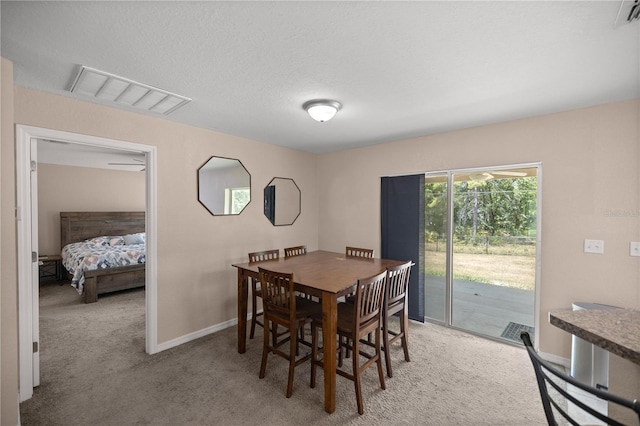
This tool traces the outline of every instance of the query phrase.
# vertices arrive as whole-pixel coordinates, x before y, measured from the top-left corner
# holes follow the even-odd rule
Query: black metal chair
[[[640,403],[636,400],[632,401],[612,394],[606,391],[587,385],[560,371],[541,358],[534,349],[528,332],[521,332],[521,338],[525,346],[533,365],[548,425],[558,425],[555,413],[562,415],[570,424],[579,425],[578,421],[569,413],[566,404],[573,404],[581,413],[586,413],[609,425],[622,425],[626,424],[598,411],[584,403],[580,398],[570,392],[567,387],[571,385],[591,395],[609,403],[609,407],[613,404],[627,408],[635,413],[635,417],[640,421]],[[549,386],[554,389],[551,394]]]

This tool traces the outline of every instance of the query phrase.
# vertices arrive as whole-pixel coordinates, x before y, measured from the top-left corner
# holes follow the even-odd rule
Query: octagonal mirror
[[[213,215],[239,215],[249,203],[251,198],[250,187],[250,175],[239,160],[230,158],[213,156],[198,168],[198,201]]]
[[[264,188],[264,214],[274,226],[292,225],[300,214],[301,210],[301,192],[293,179],[276,177]]]

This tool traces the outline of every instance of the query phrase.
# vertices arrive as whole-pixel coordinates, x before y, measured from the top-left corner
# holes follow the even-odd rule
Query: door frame
[[[84,145],[145,153],[146,160],[146,198],[145,203],[146,219],[145,228],[147,235],[146,243],[145,316],[145,351],[149,354],[158,353],[157,327],[157,150],[155,146],[24,125],[16,125],[16,179],[17,199],[16,222],[17,230],[19,337],[19,368],[20,403],[31,398],[35,381],[34,371],[39,371],[39,366],[34,366],[33,348],[34,344],[34,326],[39,323],[38,289],[39,283],[31,275],[32,265],[32,199],[31,188],[31,153],[30,148],[32,139],[50,139],[80,145]]]

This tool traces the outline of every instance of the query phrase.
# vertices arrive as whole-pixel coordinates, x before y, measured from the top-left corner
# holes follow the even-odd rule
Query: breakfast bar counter
[[[549,312],[549,323],[566,331],[633,363],[640,365],[640,310],[619,308],[613,309],[561,310]]]

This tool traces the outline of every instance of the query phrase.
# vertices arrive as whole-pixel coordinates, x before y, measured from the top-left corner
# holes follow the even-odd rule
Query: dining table
[[[322,325],[324,353],[337,353],[337,313],[338,299],[352,292],[358,279],[369,277],[385,271],[387,267],[401,265],[404,261],[376,258],[364,258],[348,257],[343,253],[319,250],[300,255],[259,262],[232,264],[238,270],[238,353],[245,353],[246,349],[248,286],[250,279],[257,280],[260,267],[276,272],[293,273],[295,289],[306,294],[321,298],[323,321]],[[336,357],[325,357],[324,362],[324,408],[327,413],[334,413],[336,406]]]

